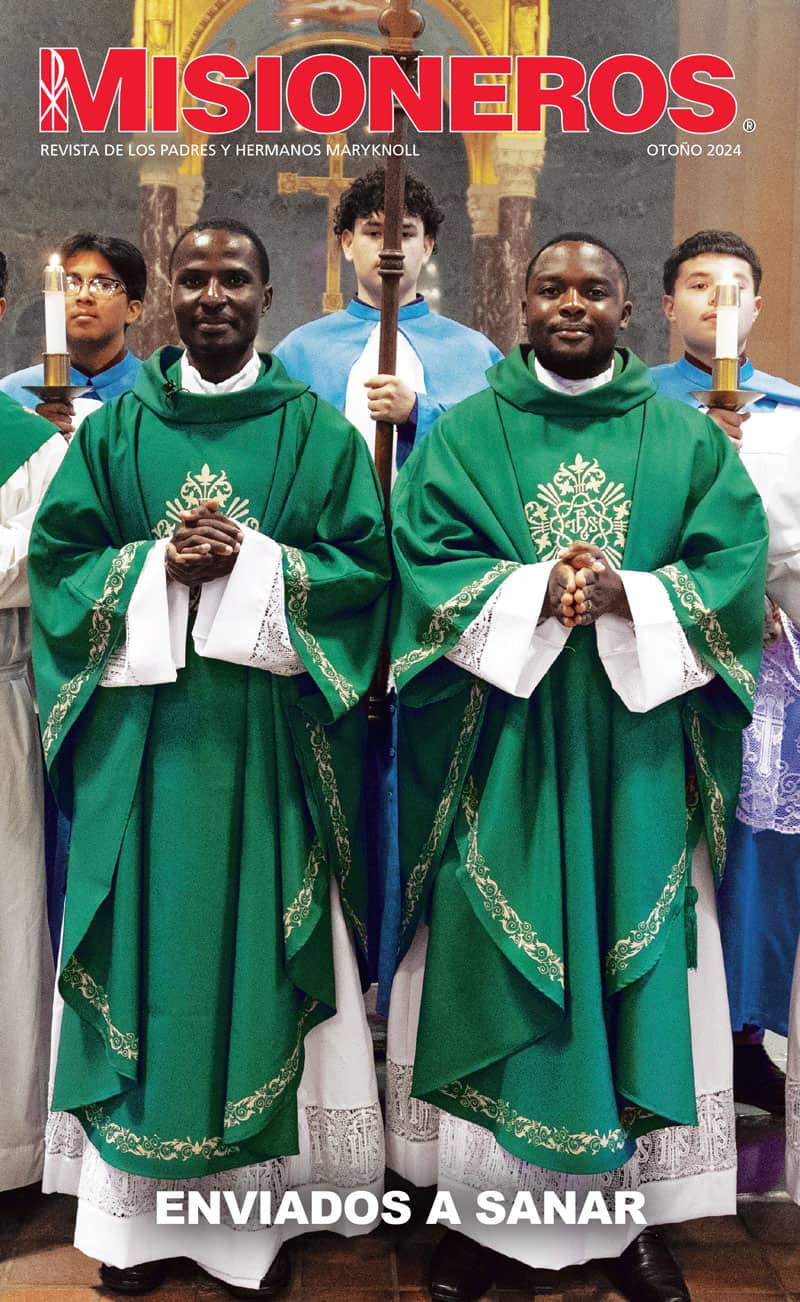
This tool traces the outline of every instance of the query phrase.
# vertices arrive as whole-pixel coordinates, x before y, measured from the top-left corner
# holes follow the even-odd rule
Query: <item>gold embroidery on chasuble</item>
[[[181,512],[197,508],[202,501],[217,500],[224,514],[241,526],[258,530],[260,521],[250,514],[250,499],[242,497],[236,493],[225,471],[212,472],[207,462],[197,473],[188,472],[177,497],[165,500],[165,516],[150,530],[156,539],[171,537],[175,529],[182,524]]]
[[[479,797],[477,786],[472,778],[467,778],[462,797],[462,808],[468,824],[468,851],[465,865],[467,872],[481,894],[485,909],[494,920],[499,921],[504,932],[523,954],[532,961],[540,974],[564,988],[565,984],[565,967],[563,959],[541,938],[527,919],[523,919],[503,893],[478,845]]]
[[[315,884],[320,872],[325,866],[325,856],[319,840],[315,839],[312,845],[307,862],[302,884],[298,893],[286,909],[283,916],[284,938],[288,939],[294,930],[306,921],[311,909]]]
[[[240,1150],[239,1144],[226,1142],[226,1136],[164,1138],[156,1134],[143,1134],[115,1122],[101,1104],[91,1104],[80,1110],[87,1124],[99,1133],[106,1144],[128,1154],[161,1161],[185,1162],[200,1157],[208,1160],[236,1155]],[[228,1100],[225,1104],[223,1124],[226,1131],[245,1123],[253,1117],[267,1114],[301,1074],[303,1062],[303,1045],[308,1022],[318,1005],[317,1000],[307,996],[299,1016],[294,1047],[279,1072],[250,1095],[235,1101]]]
[[[343,704],[349,708],[358,703],[359,696],[357,690],[332,664],[320,643],[308,627],[308,601],[311,585],[305,560],[299,548],[281,544],[285,562],[286,610],[293,623],[296,632],[314,663],[333,687]]]
[[[445,642],[455,627],[455,616],[468,612],[472,604],[497,577],[509,575],[521,567],[519,562],[500,559],[485,574],[460,590],[433,610],[429,625],[422,637],[421,645],[410,650],[392,662],[391,670],[395,677],[406,672],[415,665],[433,656]]]
[[[624,937],[618,940],[607,953],[605,966],[607,976],[613,976],[626,970],[632,960],[655,940],[669,916],[680,886],[687,876],[686,860],[687,852],[685,847],[677,862],[672,868],[666,883],[658,900],[647,918],[640,922]]]
[[[317,765],[320,784],[333,835],[339,870],[340,899],[346,918],[358,935],[365,950],[367,945],[367,936],[363,920],[355,913],[347,896],[347,883],[353,867],[353,856],[347,819],[341,801],[336,773],[329,742],[324,726],[318,722],[307,721],[306,725],[314,758]],[[320,848],[320,858],[316,865],[315,874],[325,859]],[[312,845],[312,859],[315,850]]]
[[[508,1100],[489,1096],[460,1079],[441,1089],[441,1094],[454,1100],[460,1107],[478,1117],[484,1117],[515,1136],[538,1148],[577,1156],[587,1153],[597,1155],[603,1151],[614,1152],[622,1151],[628,1141],[628,1135],[623,1125],[607,1132],[571,1132],[565,1127],[552,1127],[537,1119],[527,1117],[519,1113]]]
[[[727,838],[724,796],[715,779],[705,751],[702,734],[700,717],[695,709],[691,712],[690,735],[697,766],[698,786],[702,786],[706,797],[707,812],[711,822],[711,840],[709,844],[713,867],[718,875],[722,875],[727,857]]]
[[[480,721],[484,699],[489,685],[476,678],[472,682],[468,701],[462,720],[461,727],[432,826],[420,856],[407,881],[403,906],[403,927],[407,928],[413,918],[433,861],[440,852],[445,829],[449,826],[450,813],[459,785],[463,780],[463,769],[475,729]]]
[[[735,681],[742,686],[751,700],[755,698],[756,681],[752,674],[740,663],[733,651],[727,634],[723,628],[715,611],[706,607],[692,576],[675,565],[664,565],[657,571],[668,581],[675,595],[701,633],[711,656],[715,657]]]
[[[77,960],[73,954],[62,972],[61,980],[64,985],[76,992],[100,1013],[107,1028],[109,1045],[113,1052],[126,1059],[136,1061],[139,1055],[138,1036],[132,1032],[124,1032],[115,1025],[112,1020],[108,993]]]
[[[140,548],[146,545],[143,541],[135,541],[124,545],[111,563],[101,596],[93,603],[88,638],[88,657],[86,665],[75,675],[60,687],[42,734],[42,742],[45,759],[49,759],[50,752],[60,735],[69,712],[93,674],[102,664],[110,643],[113,625],[113,616],[116,612],[127,575]]]
[[[563,462],[549,483],[539,485],[536,499],[525,504],[525,513],[538,561],[555,560],[577,541],[591,543],[602,549],[617,567],[621,564],[631,507],[624,484],[610,481],[596,459],[588,461],[579,453],[569,466]]]

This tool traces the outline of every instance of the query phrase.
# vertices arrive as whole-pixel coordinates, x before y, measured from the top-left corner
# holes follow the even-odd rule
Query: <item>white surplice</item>
[[[3,742],[0,769],[0,983],[3,991],[0,1017],[0,1191],[34,1183],[41,1175],[46,1105],[49,1022],[53,977],[53,966],[46,916],[42,762],[30,667],[30,617],[27,578],[27,554],[31,524],[42,497],[65,452],[67,443],[57,432],[0,486],[0,733]]]

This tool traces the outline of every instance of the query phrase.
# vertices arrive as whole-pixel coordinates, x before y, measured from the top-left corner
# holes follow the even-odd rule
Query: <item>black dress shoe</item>
[[[263,1299],[272,1297],[287,1289],[291,1282],[291,1260],[288,1247],[285,1243],[280,1249],[272,1264],[260,1283],[258,1287],[253,1288],[228,1284],[223,1282],[224,1286],[231,1295],[242,1298]]]
[[[447,1230],[435,1249],[430,1265],[430,1292],[433,1302],[477,1302],[494,1283],[496,1271],[496,1253],[453,1230]]]
[[[748,1104],[774,1114],[782,1115],[785,1111],[785,1075],[772,1061],[762,1044],[734,1044],[733,1067],[733,1095],[736,1102]]]
[[[167,1263],[163,1261],[150,1261],[126,1268],[118,1268],[102,1264],[99,1272],[101,1282],[105,1288],[118,1293],[131,1295],[148,1293],[158,1288],[166,1276]]]
[[[654,1227],[646,1227],[616,1260],[603,1260],[602,1265],[614,1286],[631,1302],[691,1302],[690,1295],[679,1266],[659,1232]]]

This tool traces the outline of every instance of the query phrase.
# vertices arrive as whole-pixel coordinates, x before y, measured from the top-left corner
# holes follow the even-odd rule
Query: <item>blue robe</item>
[[[485,371],[502,358],[501,352],[482,334],[431,311],[423,298],[399,308],[399,329],[422,361],[426,391],[417,398],[416,439],[423,437],[443,411],[486,386]],[[311,389],[343,412],[349,374],[380,318],[379,310],[359,300],[351,300],[346,309],[305,324],[288,334],[273,351],[281,360],[290,374],[309,383]],[[414,429],[406,425],[399,432],[396,463],[401,466],[412,449]]]
[[[415,442],[425,436],[442,412],[488,385],[484,374],[503,354],[482,334],[430,311],[427,302],[420,297],[399,309],[399,328],[422,362],[426,392],[417,396],[416,418],[398,429],[396,460],[398,469],[407,458]],[[370,942],[380,939],[377,963],[373,957],[370,974],[379,981],[378,1011],[385,1014],[395,968],[400,928],[400,887],[397,820],[397,718],[393,693],[386,729],[371,729],[370,783],[363,796],[368,817],[370,853]],[[349,374],[380,319],[380,311],[356,298],[343,310],[295,328],[273,351],[292,376],[307,383],[313,391],[344,412]]]
[[[121,361],[90,379],[74,367],[71,368],[70,383],[75,386],[89,386],[85,398],[94,398],[104,403],[122,395],[132,389],[143,361],[127,351]],[[35,407],[39,401],[27,386],[43,386],[43,364],[38,364],[12,373],[0,379],[0,391],[26,407]]]
[[[800,920],[800,835],[770,829],[758,831],[737,817],[729,845],[725,872],[718,894],[719,917],[733,1030],[755,1024],[786,1035],[790,993]],[[699,406],[689,391],[709,389],[712,376],[683,358],[677,362],[652,368],[651,374],[661,393],[690,405]],[[748,359],[741,369],[740,386],[766,395],[748,409],[759,413],[773,411],[779,404],[797,406],[800,432],[800,388],[780,378],[754,369]],[[800,745],[800,698],[787,705],[784,720],[783,751]],[[765,647],[759,690],[764,690],[768,666],[782,657],[782,648],[780,644]],[[748,783],[746,748],[743,782]]]
[[[47,909],[51,943],[55,955],[58,949],[64,906],[66,879],[66,867],[70,835],[70,823],[57,810],[47,783],[45,791]],[[70,370],[70,383],[75,386],[89,386],[84,398],[93,398],[105,403],[120,396],[133,388],[143,361],[127,351],[121,361],[92,378],[88,377],[74,367]],[[42,363],[11,373],[0,380],[0,391],[27,408],[34,408],[40,401],[28,386],[41,387],[44,383]]]
[[[651,374],[659,391],[666,396],[696,407],[702,405],[690,395],[692,390],[709,390],[712,376],[683,357],[677,361],[651,368]],[[740,371],[740,389],[762,392],[765,396],[747,409],[759,412],[773,410],[779,404],[800,405],[800,388],[788,381],[754,369],[750,360],[746,359]]]

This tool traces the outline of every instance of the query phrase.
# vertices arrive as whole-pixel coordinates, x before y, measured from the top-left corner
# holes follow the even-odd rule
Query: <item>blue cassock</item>
[[[684,357],[675,362],[651,368],[651,374],[658,390],[666,396],[696,407],[702,405],[690,396],[691,390],[709,390],[711,383],[711,374],[694,365]],[[740,369],[740,388],[762,393],[765,397],[747,409],[760,412],[772,410],[780,404],[800,405],[800,388],[790,382],[754,369],[748,358]]]
[[[121,361],[90,379],[74,367],[71,368],[70,383],[75,386],[88,386],[88,390],[83,396],[89,399],[93,398],[105,403],[129,391],[134,385],[143,361],[127,351]],[[0,391],[26,407],[33,407],[40,401],[27,386],[43,386],[43,366],[39,364],[11,373],[0,380]]]
[[[48,923],[54,955],[58,949],[63,914],[70,831],[70,824],[56,809],[49,786],[45,781],[46,863]],[[74,367],[70,368],[70,384],[88,389],[82,397],[107,403],[132,389],[142,365],[142,360],[127,351],[121,361],[90,379]],[[41,387],[44,382],[42,363],[9,374],[0,380],[0,391],[25,407],[33,408],[41,401],[27,386]]]
[[[485,371],[502,358],[501,352],[482,334],[431,311],[423,298],[399,308],[399,328],[422,362],[426,392],[418,395],[415,428],[413,424],[403,426],[398,434],[397,463],[399,468],[410,453],[414,440],[427,434],[437,417],[456,403],[486,387]],[[349,374],[380,319],[379,310],[355,298],[343,310],[315,320],[291,332],[273,350],[292,376],[309,384],[312,390],[343,412]]]
[[[800,834],[772,829],[756,830],[737,817],[731,836],[725,872],[718,894],[719,916],[733,1030],[753,1024],[786,1035],[792,976],[800,924]],[[768,413],[784,405],[798,407],[798,437],[800,441],[800,388],[782,379],[754,369],[748,359],[741,369],[740,386],[766,395],[747,409],[755,413]],[[690,405],[699,406],[689,391],[709,389],[711,375],[684,359],[650,370],[661,393]],[[800,745],[800,697],[789,687],[783,723],[782,753],[795,752]],[[768,682],[777,681],[786,648],[780,645],[765,648],[758,693],[770,691]],[[768,780],[779,782],[775,771]]]
[[[398,469],[409,455],[416,440],[425,436],[441,413],[486,386],[485,371],[503,356],[484,335],[430,311],[424,299],[420,297],[399,309],[399,329],[422,362],[426,392],[420,393],[410,422],[398,429],[396,458]],[[397,823],[397,721],[394,699],[390,703],[390,722],[382,735],[372,728],[365,786],[365,805],[368,814],[370,875],[370,941],[381,935],[376,963],[374,942],[371,976],[379,981],[378,1011],[385,1014],[396,963],[401,911]],[[344,412],[348,377],[380,319],[379,310],[355,298],[345,309],[311,322],[293,331],[273,349],[291,376],[308,384],[313,391]]]

